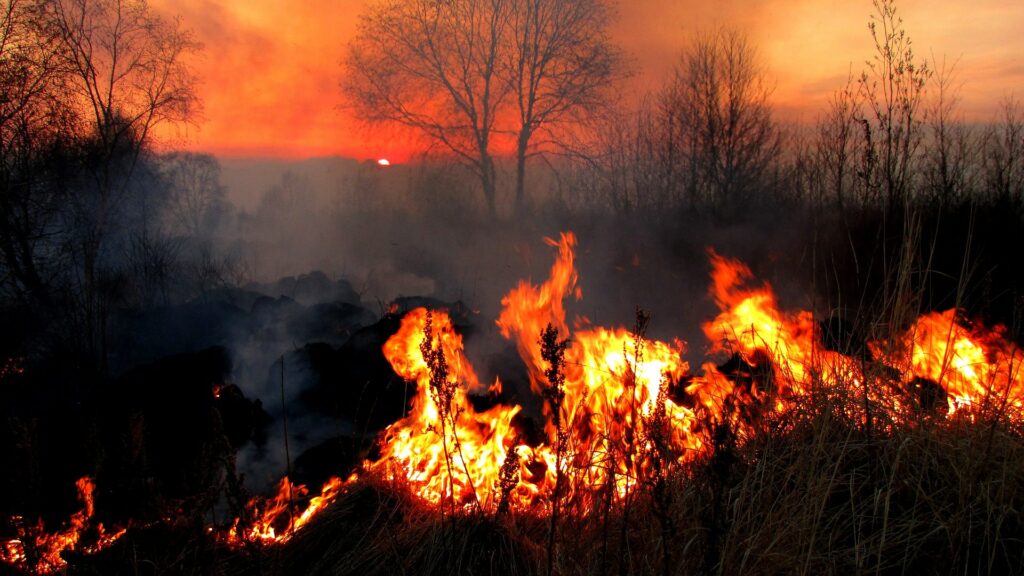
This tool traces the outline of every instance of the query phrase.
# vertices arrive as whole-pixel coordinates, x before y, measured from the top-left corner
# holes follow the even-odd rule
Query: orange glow
[[[479,414],[468,401],[467,392],[484,392],[473,368],[463,354],[462,338],[455,330],[447,313],[417,308],[403,318],[399,331],[384,344],[384,354],[398,375],[417,384],[417,392],[408,415],[388,428],[382,442],[380,459],[367,465],[368,470],[383,472],[387,477],[407,478],[416,495],[433,502],[450,499],[462,506],[487,505],[494,501],[498,484],[498,472],[508,450],[513,447],[512,419],[520,411],[519,407],[495,407]],[[450,396],[436,386],[437,378],[424,358],[423,347],[425,342],[431,349],[441,349],[447,364],[446,384],[451,385]]]
[[[275,545],[288,541],[358,478],[372,475],[405,485],[424,502],[444,509],[496,511],[505,506],[527,513],[548,513],[556,496],[572,513],[585,514],[606,497],[621,500],[671,467],[710,454],[715,427],[727,423],[739,443],[757,432],[760,417],[795,410],[812,394],[833,394],[852,420],[865,419],[865,406],[880,417],[879,430],[914,425],[925,415],[973,420],[978,411],[992,409],[1018,417],[1024,408],[1024,372],[1020,370],[1022,351],[1005,337],[1005,329],[968,323],[954,310],[927,313],[886,342],[868,342],[871,358],[854,358],[823,348],[820,330],[810,311],[783,311],[769,283],[757,283],[747,265],[709,250],[711,273],[709,296],[720,309],[716,317],[703,325],[711,356],[695,375],[682,357],[686,344],[648,339],[640,329],[599,327],[579,317],[572,332],[566,319],[566,300],[583,298],[575,265],[576,236],[570,232],[545,242],[556,251],[548,279],[537,285],[524,281],[506,294],[497,324],[505,338],[513,340],[530,376],[531,391],[544,399],[545,426],[541,439],[524,439],[518,421],[522,407],[499,404],[478,412],[469,396],[500,392],[502,383],[483,384],[465,353],[464,342],[446,310],[413,309],[402,318],[398,331],[384,343],[382,352],[397,375],[417,386],[405,416],[387,428],[381,436],[379,455],[346,481],[332,477],[313,498],[308,489],[283,477],[274,496],[249,500],[244,515],[216,537],[230,546]],[[63,569],[63,550],[94,552],[113,543],[125,530],[106,533],[101,525],[91,529],[93,483],[84,477],[77,484],[83,507],[59,533],[46,533],[41,523],[2,545],[0,560],[44,574]],[[561,371],[564,383],[554,394],[548,378],[555,378],[541,339],[548,326],[557,331],[559,341],[567,339]],[[94,545],[81,545],[85,532]]]
[[[332,477],[313,498],[308,489],[283,477],[274,496],[249,500],[244,515],[216,537],[230,546],[275,545],[288,541],[359,477],[373,476],[405,486],[424,503],[452,511],[513,509],[530,514],[548,514],[556,498],[573,514],[585,514],[607,498],[621,500],[673,467],[709,455],[715,447],[717,426],[728,425],[739,444],[759,432],[760,419],[798,409],[814,393],[838,398],[841,411],[854,422],[875,413],[879,431],[917,425],[923,417],[971,422],[979,412],[992,409],[1019,419],[1024,408],[1024,374],[1021,370],[1022,351],[1005,337],[1005,328],[968,323],[954,310],[924,313],[910,327],[884,342],[867,342],[870,355],[854,358],[823,347],[821,331],[811,312],[782,310],[770,284],[757,282],[747,265],[710,251],[711,279],[709,294],[720,312],[703,326],[711,355],[694,374],[683,357],[686,346],[681,340],[659,341],[645,337],[643,315],[638,313],[638,328],[601,327],[579,317],[570,331],[565,300],[583,298],[575,265],[576,236],[569,231],[545,242],[555,251],[549,278],[537,285],[524,281],[506,294],[497,324],[505,338],[513,341],[529,374],[531,391],[544,399],[544,429],[539,438],[526,438],[520,422],[522,406],[500,404],[478,411],[470,396],[501,392],[501,382],[483,383],[466,355],[464,342],[447,311],[418,308],[405,314],[396,333],[381,348],[395,373],[416,387],[405,416],[384,430],[379,441],[379,455],[346,481]],[[73,515],[66,529],[48,535],[41,524],[2,544],[0,560],[43,573],[63,569],[62,550],[95,551],[109,545],[125,531],[106,532],[97,524],[89,547],[80,543],[93,515],[92,481],[85,477],[77,483],[84,509]],[[560,372],[552,369],[550,350],[542,342],[549,327],[566,343]]]
[[[905,383],[921,378],[938,383],[946,393],[946,400],[950,415],[963,408],[976,408],[985,404],[1003,410],[1009,409],[1017,413],[1024,405],[1024,373],[1021,369],[1024,352],[1004,338],[1002,326],[993,329],[967,324],[958,319],[956,309],[943,312],[933,312],[922,315],[909,330],[898,338],[893,351],[887,351],[880,343],[871,345],[875,354],[888,356],[892,365],[899,368]]]
[[[169,17],[178,16],[206,48],[193,62],[205,111],[195,126],[182,131],[163,128],[159,136],[169,145],[211,152],[221,156],[299,158],[341,154],[362,159],[384,157],[403,163],[423,145],[402,130],[364,130],[340,104],[341,54],[368,0],[289,2],[278,0],[252,0],[248,2],[154,0],[153,7]],[[867,27],[871,3],[828,3],[791,0],[700,2],[689,0],[675,2],[640,2],[622,6],[610,34],[636,62],[638,72],[629,80],[636,95],[658,87],[671,73],[679,54],[695,33],[729,25],[748,32],[761,53],[774,89],[772,98],[783,118],[812,122],[831,94],[873,54]],[[995,105],[1024,82],[1019,56],[1024,50],[1024,37],[1016,31],[1024,18],[1024,4],[1002,0],[981,0],[969,3],[952,0],[908,0],[900,3],[900,11],[919,58],[958,60],[963,108],[971,120],[988,120]]]

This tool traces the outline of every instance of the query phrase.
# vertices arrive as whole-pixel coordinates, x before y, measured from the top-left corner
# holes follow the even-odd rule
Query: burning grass
[[[276,497],[250,500],[245,512],[228,527],[206,527],[206,539],[247,570],[309,574],[444,573],[652,574],[729,573],[1012,573],[1024,570],[1024,528],[1018,516],[1024,502],[1024,375],[1019,368],[1023,352],[999,329],[968,322],[959,311],[930,312],[853,352],[830,349],[812,312],[782,310],[770,285],[756,283],[746,265],[711,252],[711,295],[721,312],[702,326],[713,357],[693,373],[684,358],[685,344],[647,338],[648,315],[639,309],[633,329],[592,327],[570,332],[564,300],[582,297],[574,264],[575,237],[569,232],[550,244],[558,250],[548,281],[536,286],[523,282],[506,296],[498,323],[503,335],[514,342],[529,372],[531,390],[543,399],[544,432],[532,437],[523,427],[521,406],[500,404],[478,411],[469,396],[488,390],[465,355],[463,340],[445,310],[413,309],[382,348],[396,374],[417,384],[407,415],[384,430],[378,453],[345,482],[333,477],[319,493],[282,479]],[[21,568],[41,572],[64,568],[32,565],[22,561]]]
[[[649,484],[636,490],[628,518],[622,502],[581,513],[570,508],[558,523],[552,571],[561,574],[676,574],[1019,573],[1024,567],[1024,531],[1018,511],[1024,503],[1024,443],[1018,429],[994,413],[962,415],[866,437],[862,423],[845,416],[859,398],[835,398],[807,404],[783,417],[769,419],[741,445],[721,446],[721,450],[673,469],[664,479],[667,501]],[[286,546],[275,569],[281,573],[326,574],[527,574],[546,573],[548,519],[521,509],[500,516],[464,510],[446,518],[416,495],[414,484],[370,475],[351,485],[330,508]]]
[[[525,444],[514,422],[519,406],[499,406],[477,413],[466,395],[482,387],[464,355],[462,340],[443,311],[413,310],[384,349],[396,372],[419,385],[410,413],[385,432],[380,458],[365,464],[363,478],[349,486],[323,524],[316,523],[293,544],[295,558],[328,559],[304,565],[303,572],[530,573],[681,573],[1014,572],[1023,568],[1024,532],[1018,518],[1024,469],[1021,457],[1021,352],[1001,331],[970,324],[953,310],[926,314],[887,340],[869,342],[867,354],[849,355],[824,347],[820,328],[809,312],[782,312],[769,285],[754,285],[747,267],[712,253],[712,295],[722,312],[703,328],[723,364],[705,363],[695,375],[681,356],[685,345],[646,339],[647,315],[639,311],[633,330],[593,328],[569,335],[562,300],[579,293],[573,262],[573,235],[562,236],[550,279],[537,287],[524,283],[507,295],[499,324],[505,336],[514,339],[531,376],[531,388],[544,399],[545,439]],[[357,543],[329,540],[332,532],[359,534]],[[367,527],[351,528],[361,514],[372,519]]]

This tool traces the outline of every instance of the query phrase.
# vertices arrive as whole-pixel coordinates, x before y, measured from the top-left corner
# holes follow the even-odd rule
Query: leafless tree
[[[73,124],[75,115],[64,106],[62,77],[55,38],[40,24],[39,6],[36,2],[10,0],[2,4],[0,19],[0,249],[4,286],[19,297],[35,303],[47,300],[48,267],[54,266],[54,253],[42,247],[51,236],[61,200],[54,172],[59,167],[67,139],[63,136]]]
[[[151,11],[144,0],[43,0],[41,19],[57,41],[61,69],[67,89],[68,104],[81,118],[84,147],[82,153],[83,185],[69,197],[74,234],[73,245],[81,267],[81,291],[85,330],[93,344],[102,340],[103,318],[98,286],[104,242],[117,209],[132,188],[132,178],[139,160],[152,143],[154,127],[164,123],[187,121],[195,111],[196,103],[193,78],[185,62],[185,56],[198,47],[176,21],[167,21]]]
[[[509,84],[500,78],[503,43],[511,13],[511,0],[386,0],[373,4],[361,18],[356,36],[349,45],[345,61],[346,73],[343,90],[359,117],[372,123],[396,123],[413,128],[445,148],[473,170],[480,179],[488,213],[496,215],[496,172],[493,154],[495,133],[501,107],[509,93]]]
[[[679,178],[691,205],[703,200],[719,206],[739,206],[754,199],[779,154],[780,146],[779,131],[771,116],[769,102],[770,90],[755,50],[744,35],[734,31],[723,30],[699,36],[683,56],[672,84],[665,90],[663,108],[667,118],[678,125],[666,134],[677,142],[671,146],[681,163]]]
[[[529,157],[551,149],[559,133],[585,112],[597,110],[622,59],[607,38],[608,7],[601,0],[384,0],[372,5],[361,20],[356,38],[348,45],[343,91],[360,118],[372,123],[393,123],[413,128],[455,156],[479,177],[488,212],[493,218],[497,212],[497,175],[494,150],[507,147],[515,150],[517,159],[515,207],[521,209],[525,201],[525,169]]]
[[[161,161],[164,176],[167,180],[169,198],[167,209],[168,223],[179,235],[194,238],[207,238],[226,209],[226,190],[220,179],[221,167],[215,158],[207,154],[183,152],[177,152],[162,156]]]
[[[970,194],[975,171],[972,162],[976,147],[971,129],[958,112],[959,97],[958,88],[955,84],[955,63],[947,66],[944,62],[936,71],[934,84],[935,92],[934,99],[927,112],[927,135],[922,168],[925,190],[933,200],[946,205],[965,198]]]
[[[1004,101],[997,121],[988,126],[983,137],[982,153],[985,188],[993,199],[1015,205],[1019,210],[1024,204],[1024,116],[1019,101],[1014,98],[1010,98]]]
[[[925,62],[915,62],[911,40],[903,27],[902,19],[898,16],[895,0],[872,0],[876,12],[869,23],[869,29],[877,51],[858,80],[867,113],[862,119],[868,150],[865,157],[870,161],[864,171],[870,186],[878,186],[888,208],[899,208],[905,205],[912,187],[913,164],[921,138],[921,111],[926,83],[931,76],[931,71]]]
[[[558,143],[558,131],[566,122],[601,110],[608,101],[608,91],[623,68],[621,56],[608,37],[609,8],[603,0],[518,0],[512,3],[511,33],[512,37],[507,73],[512,84],[517,113],[515,209],[520,213],[525,203],[525,171],[527,159],[532,155],[547,150],[550,145]],[[533,141],[537,136],[545,136],[541,142]]]
[[[829,102],[827,111],[817,124],[817,135],[815,146],[814,162],[817,167],[820,190],[818,197],[822,199],[834,198],[838,208],[842,213],[848,207],[852,193],[858,181],[856,178],[857,162],[861,154],[860,147],[863,141],[859,138],[857,119],[861,114],[857,90],[851,79],[844,87],[834,93]]]

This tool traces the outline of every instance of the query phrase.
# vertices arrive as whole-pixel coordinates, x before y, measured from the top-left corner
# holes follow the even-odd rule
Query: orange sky
[[[410,144],[395,133],[367,133],[339,107],[340,63],[345,43],[353,36],[358,13],[368,0],[151,0],[154,7],[166,15],[177,15],[205,47],[193,62],[204,110],[196,125],[163,135],[168,144],[235,157],[302,157],[344,155],[360,158],[406,156]],[[614,37],[637,66],[636,91],[656,86],[672,68],[682,46],[693,33],[726,24],[746,31],[755,42],[775,83],[774,100],[783,118],[812,121],[830,93],[844,82],[850,69],[858,73],[873,50],[866,26],[871,9],[871,0],[620,0]],[[904,0],[898,5],[918,56],[957,61],[963,111],[971,118],[988,119],[997,103],[1014,92],[1024,98],[1024,3],[1020,0]]]

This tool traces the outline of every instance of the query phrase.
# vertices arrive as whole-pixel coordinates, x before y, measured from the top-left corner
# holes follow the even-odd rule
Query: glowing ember
[[[91,478],[83,477],[76,482],[79,500],[83,505],[83,509],[73,514],[69,520],[67,527],[60,531],[52,533],[47,533],[41,519],[35,526],[19,527],[19,538],[5,542],[0,550],[0,561],[37,574],[50,574],[64,569],[68,564],[61,555],[66,550],[78,551],[87,554],[93,554],[111,545],[125,533],[125,529],[118,529],[107,533],[102,524],[98,524],[91,531],[88,524],[94,513],[93,494],[95,487]],[[82,538],[88,532],[93,544],[84,544]]]
[[[24,365],[24,358],[16,357],[11,357],[6,359],[0,367],[0,382],[2,382],[9,377],[24,374],[25,370]]]

